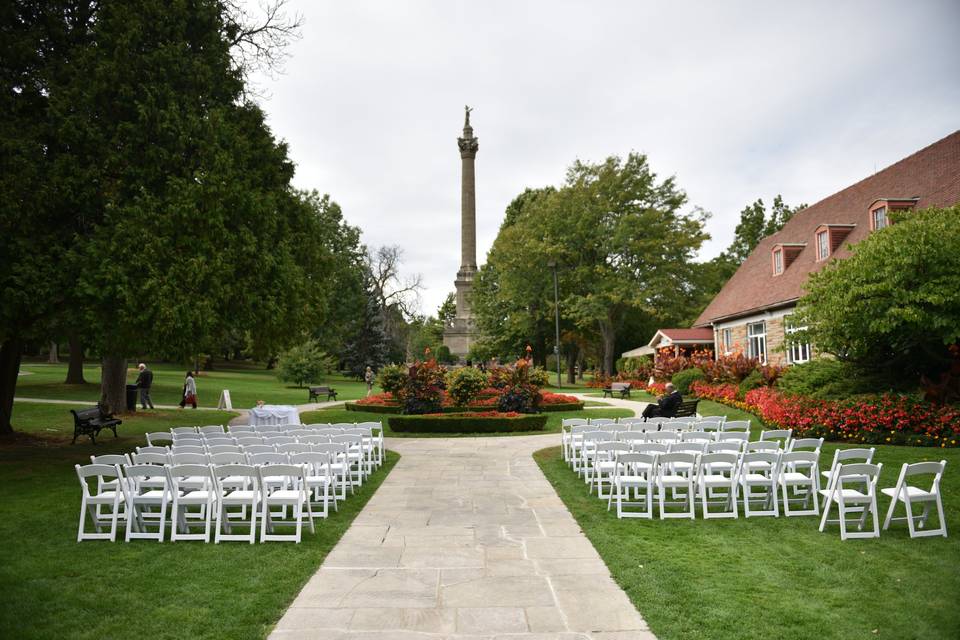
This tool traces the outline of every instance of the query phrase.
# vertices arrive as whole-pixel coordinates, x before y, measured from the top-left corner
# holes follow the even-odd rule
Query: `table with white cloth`
[[[248,412],[250,416],[249,425],[253,426],[266,425],[282,425],[293,424],[297,425],[301,424],[299,413],[297,407],[290,405],[264,405],[252,409]]]

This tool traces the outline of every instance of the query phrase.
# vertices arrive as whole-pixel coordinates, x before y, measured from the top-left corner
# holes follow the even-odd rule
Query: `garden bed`
[[[346,411],[386,414],[403,414],[403,407],[398,404],[375,404],[345,403]],[[561,412],[578,411],[584,408],[584,402],[576,402],[572,403],[544,404],[539,407],[541,412]],[[468,412],[472,410],[489,411],[490,407],[485,406],[476,408],[466,407],[443,407],[443,413],[457,413]]]
[[[398,432],[436,433],[481,433],[541,431],[545,427],[548,417],[544,415],[490,412],[454,413],[415,415],[394,415],[387,418],[391,430]]]

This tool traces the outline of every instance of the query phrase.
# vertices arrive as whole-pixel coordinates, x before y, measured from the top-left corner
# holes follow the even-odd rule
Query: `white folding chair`
[[[256,539],[256,524],[259,510],[260,492],[260,477],[256,467],[244,464],[219,464],[213,467],[213,476],[215,484],[216,500],[218,504],[214,542],[229,541],[246,541],[252,545]],[[232,533],[233,525],[247,526],[247,533]],[[239,507],[239,510],[231,511],[229,507]]]
[[[828,523],[837,522],[840,527],[842,541],[851,538],[874,538],[880,536],[877,506],[876,485],[882,469],[882,464],[860,463],[839,464],[832,476],[830,484],[827,489],[819,491],[827,501],[821,519],[819,531],[823,532]],[[847,527],[849,519],[848,515],[856,515],[857,532],[849,532]],[[830,520],[829,516],[834,504],[838,507],[838,520]],[[867,518],[872,515],[873,522],[872,530],[863,532]]]
[[[165,535],[167,512],[171,497],[170,492],[166,484],[166,468],[156,465],[145,464],[141,465],[129,465],[124,468],[126,479],[124,487],[127,516],[125,541],[128,542],[133,539],[150,539],[162,542]],[[151,526],[155,526],[157,531],[150,531]],[[153,511],[147,509],[158,509]]]
[[[145,435],[148,446],[157,446],[163,443],[172,444],[173,440],[172,434],[168,432],[147,432]]]
[[[383,464],[384,454],[384,444],[383,427],[382,422],[362,422],[357,424],[357,429],[370,429],[375,449],[375,464],[378,469]]]
[[[280,453],[284,453],[291,454],[309,452],[311,451],[311,444],[297,442],[295,443],[281,444],[277,446],[277,451]]]
[[[239,435],[236,440],[236,444],[243,447],[250,446],[255,446],[263,444],[263,439],[258,436],[251,436]]]
[[[613,484],[608,499],[608,511],[610,510],[612,499],[616,499],[618,518],[653,518],[653,505],[656,493],[654,471],[656,467],[657,453],[620,453],[615,460],[617,464],[614,469]],[[638,511],[629,510],[624,507],[639,507]],[[631,500],[631,490],[633,490],[633,496]]]
[[[670,443],[679,442],[681,437],[680,432],[670,431],[659,431],[657,432],[647,432],[647,440],[651,442]]]
[[[612,487],[614,473],[617,466],[616,458],[619,453],[629,453],[631,449],[629,444],[623,442],[615,441],[613,442],[602,442],[597,444],[592,466],[588,479],[589,491],[592,493],[596,483],[598,498],[608,498],[609,492],[605,495],[603,487],[605,483]]]
[[[695,484],[697,469],[698,454],[687,452],[672,452],[657,456],[655,479],[658,492],[660,518],[695,518]],[[668,504],[682,506],[684,511],[676,512],[668,512],[666,508]],[[672,501],[667,501],[667,488],[671,491]]]
[[[244,434],[251,434],[255,432],[252,426],[246,425],[229,425],[227,428],[228,433],[233,434],[238,437]]]
[[[579,459],[578,472],[584,479],[584,483],[589,483],[589,476],[596,451],[597,444],[604,442],[611,442],[615,440],[613,433],[608,431],[591,431],[583,433],[583,440],[579,452]]]
[[[569,431],[562,434],[562,440],[561,444],[565,462],[572,466],[574,471],[579,472],[579,456],[583,441],[583,434],[589,432],[598,431],[599,427],[587,424],[570,425]]]
[[[632,449],[633,453],[655,454],[659,455],[669,453],[669,445],[665,443],[655,442],[651,442],[635,442]]]
[[[860,462],[870,464],[875,454],[875,448],[860,448],[838,449],[834,451],[834,457],[829,470],[820,472],[825,479],[824,485],[828,488],[830,487],[836,470],[842,464],[848,464]],[[821,511],[826,509],[827,498],[825,495],[821,503]]]
[[[242,451],[246,454],[250,455],[253,454],[272,453],[276,453],[275,447],[269,445],[261,444],[257,444],[255,445],[242,445]]]
[[[751,424],[751,420],[741,420],[739,421],[724,421],[722,425],[722,432],[745,432],[749,433]]]
[[[714,432],[721,431],[725,417],[723,416],[706,416],[698,419],[694,424],[695,427],[701,431],[705,431]]]
[[[210,467],[205,464],[173,464],[167,468],[167,484],[172,495],[171,524],[170,542],[181,540],[199,540],[210,542],[211,522],[215,501],[214,481]],[[194,524],[203,524],[203,533],[190,533],[190,527]],[[191,513],[189,507],[197,507],[199,511]]]
[[[239,451],[235,452],[228,452],[210,453],[210,460],[211,464],[216,465],[241,464],[242,465],[247,463],[247,456],[242,452]]]
[[[134,448],[136,453],[150,453],[165,454],[169,453],[169,448],[165,446],[151,446],[139,447]]]
[[[700,456],[698,471],[696,479],[696,487],[701,503],[702,514],[704,519],[717,518],[738,518],[738,475],[739,457],[738,453],[722,452],[716,453],[707,453]],[[709,506],[719,504],[724,508],[720,511],[711,511]]]
[[[226,444],[222,445],[216,445],[208,447],[208,453],[211,455],[222,453],[242,453],[243,449],[240,445],[232,444]]]
[[[307,484],[307,473],[305,465],[276,464],[268,466],[259,467],[261,491],[261,513],[260,542],[275,541],[287,541],[300,542],[304,515],[306,515],[311,533],[315,531]],[[295,526],[295,534],[274,534],[275,526],[284,524]],[[279,483],[267,482],[265,476],[269,473],[271,478],[283,477],[285,482]],[[286,507],[292,507],[293,522],[287,521],[285,517]],[[271,512],[271,507],[281,507],[280,512]],[[283,514],[283,518],[275,517],[279,514]]]
[[[77,476],[82,488],[82,498],[77,541],[102,539],[115,541],[117,528],[121,507],[124,501],[123,492],[120,488],[124,481],[119,465],[91,464],[89,465],[75,465]],[[84,526],[88,514],[94,526],[96,533],[87,533]],[[106,514],[107,522],[103,522],[104,514],[98,514],[98,506],[109,507],[110,511]],[[94,489],[91,491],[90,478],[95,478]],[[109,523],[109,533],[103,533],[103,527]],[[112,486],[112,489],[100,490],[100,487]]]
[[[894,488],[884,488],[880,491],[892,499],[882,529],[887,530],[892,520],[907,521],[910,538],[936,536],[948,537],[940,490],[940,484],[947,460],[936,462],[922,462],[903,465],[896,484]],[[933,476],[929,490],[907,483],[908,478],[922,476]],[[925,529],[931,509],[935,505],[940,526],[934,529]],[[894,517],[896,507],[900,502],[904,504],[906,515],[902,517]],[[914,516],[913,505],[923,505],[923,512]]]
[[[786,450],[788,449],[792,436],[793,429],[778,429],[776,430],[762,430],[761,432],[760,441],[776,441],[781,443],[781,449]]]
[[[361,487],[367,471],[366,458],[366,454],[363,447],[363,437],[358,435],[348,434],[340,434],[342,435],[331,436],[331,443],[346,445],[346,461],[350,464],[352,472],[351,481],[357,487]]]
[[[785,451],[787,452],[806,451],[812,451],[819,453],[822,448],[824,442],[824,438],[807,438],[791,439],[788,446]]]
[[[604,427],[610,425],[616,425],[616,419],[604,418],[589,418],[589,424],[600,427]]]
[[[206,455],[206,448],[202,446],[187,446],[174,444],[171,448],[171,455]]]
[[[687,431],[681,433],[681,441],[684,442],[707,443],[713,442],[714,440],[713,434],[705,431]]]
[[[744,453],[741,458],[739,478],[745,517],[758,516],[770,516],[779,517],[778,493],[778,478],[781,453],[777,451],[757,451]],[[752,507],[750,502],[762,501],[761,509]],[[760,489],[756,494],[753,489]]]
[[[312,445],[322,444],[326,444],[330,442],[330,436],[325,435],[313,434],[315,435],[304,436],[300,436],[298,439],[300,443]]]
[[[788,517],[792,516],[819,515],[819,503],[818,498],[820,489],[819,450],[813,451],[793,451],[782,454],[780,471],[778,475],[782,498],[784,515]],[[801,503],[801,508],[792,508],[791,503]]]
[[[735,442],[742,443],[741,447],[750,441],[750,432],[736,432],[722,431],[716,434],[716,440],[719,442]]]
[[[179,436],[193,436],[198,434],[196,427],[175,427],[171,429],[171,433],[175,438]]]
[[[214,434],[214,435],[218,434],[223,435],[225,432],[223,425],[208,425],[204,426],[198,427],[198,432],[201,434]]]
[[[626,431],[618,434],[617,438],[619,442],[627,443],[632,448],[635,444],[645,442],[647,441],[647,433],[640,431]]]
[[[678,432],[687,430],[690,423],[678,420],[672,420],[660,423],[660,432]]]
[[[311,496],[311,508],[320,507],[319,511],[313,510],[311,513],[312,517],[328,518],[329,505],[332,498],[335,511],[337,509],[336,492],[336,480],[331,472],[330,461],[330,454],[319,452],[303,452],[290,454],[291,464],[305,465],[307,473],[306,482],[308,490]]]
[[[347,496],[346,492],[349,487],[352,494],[354,490],[351,480],[351,471],[350,464],[347,457],[347,449],[345,445],[327,442],[329,443],[317,444],[312,445],[312,451],[327,454],[329,460],[328,464],[331,474],[334,478],[336,488],[339,489],[339,495],[335,493],[335,505],[337,500],[346,500]]]

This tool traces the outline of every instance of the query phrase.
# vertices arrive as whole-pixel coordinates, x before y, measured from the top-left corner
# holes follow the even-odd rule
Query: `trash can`
[[[126,387],[126,409],[131,412],[136,412],[138,386],[134,384],[135,385],[128,384]]]

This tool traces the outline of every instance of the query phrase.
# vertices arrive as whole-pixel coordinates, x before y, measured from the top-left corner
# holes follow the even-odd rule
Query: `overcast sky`
[[[475,107],[471,120],[481,145],[476,159],[478,260],[482,265],[510,200],[525,188],[559,184],[572,160],[600,161],[608,155],[642,151],[660,176],[674,175],[694,206],[713,212],[701,258],[712,258],[729,244],[741,209],[760,196],[768,203],[780,192],[788,204],[815,202],[960,128],[960,2],[954,0],[788,2],[584,2],[348,1],[291,0],[291,10],[303,16],[302,38],[291,45],[283,74],[256,79],[274,133],[288,142],[297,167],[295,185],[331,194],[370,247],[394,243],[404,248],[404,270],[424,275],[423,312],[432,314],[452,287],[459,263],[460,161],[456,140],[462,129],[464,104]]]

